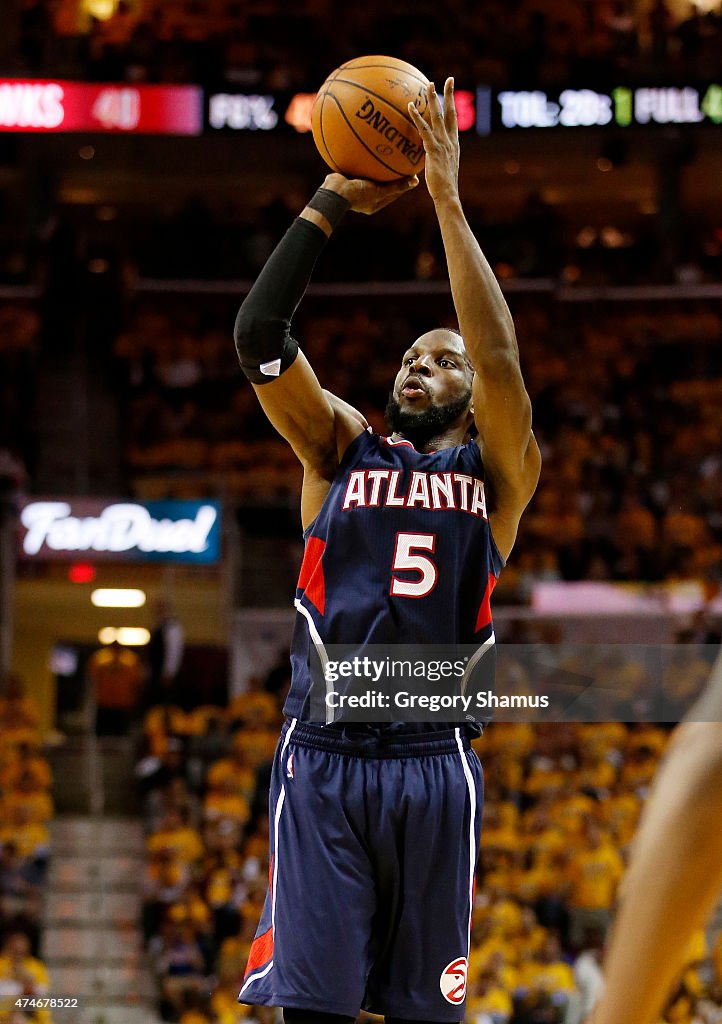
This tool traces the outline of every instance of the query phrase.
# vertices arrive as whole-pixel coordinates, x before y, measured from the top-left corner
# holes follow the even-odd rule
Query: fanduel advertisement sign
[[[20,556],[26,559],[66,561],[80,557],[89,560],[171,562],[205,564],[217,563],[220,556],[220,504],[212,501],[160,501],[140,503],[103,501],[93,499],[35,500],[25,504],[20,511]]]

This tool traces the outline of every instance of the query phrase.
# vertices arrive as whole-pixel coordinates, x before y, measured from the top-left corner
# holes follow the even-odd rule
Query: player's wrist
[[[335,179],[344,184],[348,183],[339,175],[329,175],[321,186],[307,203],[306,210],[311,210],[325,219],[332,231],[336,228],[351,205],[351,200],[344,194],[336,183],[329,179]]]
[[[437,210],[445,207],[454,208],[452,207],[461,208],[461,204],[458,189],[450,187],[435,192],[431,197]]]

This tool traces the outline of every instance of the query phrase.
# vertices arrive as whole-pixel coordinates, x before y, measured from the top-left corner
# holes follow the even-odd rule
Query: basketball
[[[394,180],[420,172],[424,165],[424,150],[419,134],[408,113],[408,103],[413,101],[421,114],[425,116],[428,104],[426,88],[429,83],[425,75],[410,64],[392,57],[380,56],[367,56],[354,59],[342,65],[328,76],[317,94],[312,111],[312,126],[313,138],[321,156],[331,169],[348,177],[369,179],[381,182]]]

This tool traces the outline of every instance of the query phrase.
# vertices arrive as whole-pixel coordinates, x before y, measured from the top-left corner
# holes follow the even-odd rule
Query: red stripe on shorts
[[[266,963],[272,958],[274,945],[273,933],[273,929],[269,928],[266,932],[255,938],[252,943],[250,948],[249,957],[244,977],[247,977],[252,971]]]

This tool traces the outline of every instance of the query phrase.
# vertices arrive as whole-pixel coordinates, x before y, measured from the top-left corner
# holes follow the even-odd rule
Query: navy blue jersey
[[[325,645],[416,644],[483,644],[494,640],[489,598],[504,563],[491,534],[488,519],[482,459],[476,441],[430,453],[419,453],[408,440],[393,441],[367,431],[351,442],[319,514],[305,532],[305,551],[296,593],[297,616],[291,649],[292,685],[283,711],[291,718],[308,719],[312,655]]]

